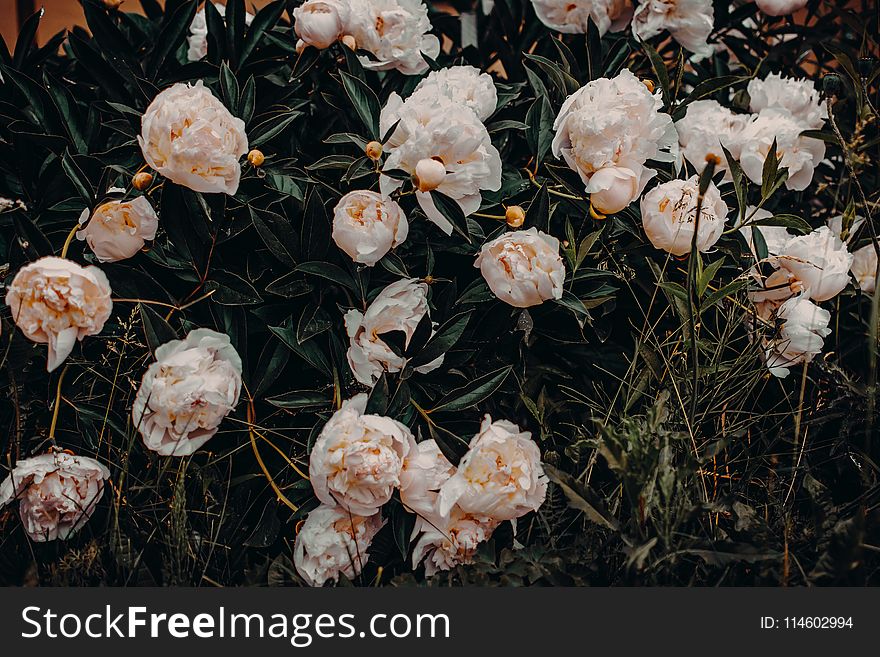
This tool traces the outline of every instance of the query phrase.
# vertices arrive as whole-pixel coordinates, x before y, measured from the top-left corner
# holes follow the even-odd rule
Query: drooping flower
[[[750,98],[750,110],[759,113],[767,109],[777,109],[785,111],[802,126],[803,130],[821,128],[828,116],[826,108],[814,83],[810,80],[783,77],[772,72],[763,79],[751,79],[747,88]]]
[[[861,292],[868,295],[872,295],[875,291],[877,278],[877,270],[878,262],[877,253],[872,243],[858,249],[853,252],[853,259],[850,270]]]
[[[349,4],[343,0],[308,0],[293,10],[294,30],[299,40],[297,48],[306,45],[321,49],[328,48],[347,32],[350,16],[350,9]]]
[[[159,93],[149,105],[142,118],[142,129],[138,141],[146,161],[150,166],[173,182],[198,192],[236,194],[239,185],[241,170],[239,159],[249,150],[244,121],[231,114],[200,80],[194,85],[177,83]]]
[[[46,542],[58,539],[65,540],[77,532],[90,518],[103,492],[104,482],[111,474],[106,467],[94,459],[59,451],[20,460],[7,478],[0,485],[0,508],[19,499],[19,514],[27,534],[34,542]]]
[[[455,506],[446,517],[417,518],[412,537],[418,539],[413,549],[412,567],[416,569],[421,562],[425,561],[425,575],[430,578],[438,572],[448,570],[458,565],[471,563],[475,552],[481,543],[489,539],[500,522],[494,519],[467,513]]]
[[[559,252],[559,240],[532,227],[528,230],[507,232],[483,246],[475,262],[493,293],[501,300],[515,307],[523,308],[538,305],[547,300],[562,298],[565,268]]]
[[[365,385],[371,385],[377,381],[383,372],[399,372],[406,364],[406,358],[395,353],[382,338],[382,334],[398,331],[404,334],[407,347],[419,323],[428,312],[427,294],[429,286],[414,279],[402,279],[384,288],[363,313],[355,309],[349,310],[344,319],[350,342],[347,359],[356,379]],[[437,368],[443,362],[443,355],[435,360],[416,368],[416,372],[425,373]]]
[[[440,486],[453,475],[456,469],[442,453],[435,440],[431,439],[412,445],[404,461],[400,477],[400,495],[402,503],[409,511],[424,517],[432,517],[436,515]]]
[[[187,41],[188,46],[187,57],[190,62],[199,61],[207,55],[208,51],[208,29],[204,7],[197,11],[190,26]],[[213,1],[212,3],[221,16],[225,17],[226,7]],[[249,12],[245,12],[245,24],[250,25],[255,16]]]
[[[474,111],[480,121],[486,121],[494,112],[497,105],[497,91],[492,77],[487,73],[482,73],[475,66],[453,66],[430,72],[417,86],[406,101],[411,103],[426,102],[431,103],[438,97],[444,97],[468,107]]]
[[[347,23],[347,33],[355,39],[357,48],[369,51],[375,59],[360,57],[365,68],[375,70],[395,69],[407,75],[418,75],[429,69],[423,55],[435,60],[440,52],[439,38],[428,33],[432,28],[426,7],[422,0],[348,0],[350,11]]]
[[[174,340],[157,347],[155,355],[156,359],[146,371],[132,407],[132,420],[142,436],[145,446],[163,456],[185,456],[193,454],[217,433],[220,423],[237,406],[242,385],[242,362],[228,336],[206,328],[192,330],[184,340]]]
[[[608,32],[619,32],[626,28],[633,14],[633,8],[630,0],[531,0],[538,19],[550,29],[564,33],[586,33],[590,19],[596,26],[601,37]]]
[[[732,180],[722,146],[728,150],[734,159],[739,159],[742,131],[749,121],[749,116],[734,113],[714,100],[699,100],[688,104],[686,115],[675,123],[682,155],[694,168],[699,173],[706,165],[707,156],[716,156],[719,160],[716,170],[725,170],[725,180]]]
[[[675,161],[679,142],[675,127],[669,115],[661,112],[662,103],[659,90],[653,95],[627,68],[613,79],[601,78],[588,83],[565,101],[554,123],[555,136],[552,145],[553,154],[564,159],[571,169],[578,173],[585,185],[585,191],[591,195],[591,203],[601,212],[611,213],[618,212],[638,198],[647,183],[657,172],[645,166],[646,160]]]
[[[99,334],[112,311],[111,290],[107,276],[96,266],[83,267],[67,259],[47,256],[25,266],[17,273],[7,290],[5,301],[9,307],[13,321],[31,341],[48,344],[47,370],[52,371],[68,357],[76,343],[85,337]]]
[[[404,242],[408,234],[408,221],[401,207],[391,198],[369,190],[352,191],[342,197],[335,207],[333,219],[332,237],[335,243],[355,262],[373,266],[393,248]]]
[[[547,489],[547,478],[542,469],[540,451],[529,432],[521,431],[517,425],[506,420],[492,421],[490,416],[486,414],[479,432],[472,440],[454,475],[441,485],[438,512],[446,518],[456,504],[463,512],[491,518],[496,521],[511,520],[537,509],[543,504]]]
[[[781,323],[778,333],[768,344],[766,351],[767,365],[773,375],[784,379],[789,373],[789,367],[802,362],[809,362],[820,353],[824,345],[824,339],[832,332],[828,326],[831,316],[829,312],[819,307],[803,296],[796,296],[782,303],[776,313],[776,317]]]
[[[338,581],[340,574],[352,579],[358,575],[369,558],[368,550],[374,537],[384,524],[379,513],[367,517],[355,515],[343,508],[324,504],[311,511],[297,533],[294,546],[294,565],[297,571],[310,586],[321,586],[328,580]]]
[[[415,442],[408,428],[392,418],[366,413],[367,395],[362,393],[344,402],[325,425],[314,444],[310,457],[309,474],[316,497],[326,505],[338,506],[353,514],[367,516],[375,514],[381,506],[390,500],[395,488],[399,486],[404,460]]]
[[[714,28],[714,13],[712,0],[639,0],[632,22],[633,33],[641,40],[648,40],[666,30],[684,48],[701,58],[711,56],[714,50],[706,41]]]
[[[85,240],[100,262],[114,262],[132,257],[142,249],[146,240],[154,240],[158,227],[158,216],[146,196],[138,196],[130,201],[112,200],[97,207],[91,217],[88,209],[84,210],[78,222],[85,227],[76,233],[78,240]]]
[[[696,214],[699,186],[699,176],[695,175],[687,180],[673,179],[656,187],[645,194],[641,200],[641,211],[644,230],[653,245],[674,255],[681,256],[690,253],[695,232],[697,251],[706,252],[716,243],[723,233],[728,208],[714,184],[710,183],[704,196],[698,222]]]

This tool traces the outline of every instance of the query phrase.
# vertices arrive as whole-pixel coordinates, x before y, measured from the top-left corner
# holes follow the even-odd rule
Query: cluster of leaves
[[[160,217],[160,232],[150,248],[129,261],[102,266],[113,285],[114,313],[103,332],[74,350],[63,383],[56,441],[111,465],[112,486],[89,525],[67,544],[31,545],[11,512],[0,515],[0,583],[279,584],[299,582],[289,558],[297,525],[317,503],[304,474],[312,442],[338,402],[362,390],[347,366],[343,312],[364,307],[386,285],[404,276],[430,281],[434,337],[420,330],[408,348],[409,368],[382,378],[370,392],[370,409],[397,418],[458,462],[484,413],[526,426],[539,443],[552,484],[543,509],[497,532],[471,565],[434,578],[433,583],[522,584],[741,584],[877,582],[878,504],[876,365],[870,301],[850,291],[840,297],[831,356],[781,383],[767,375],[746,325],[748,307],[742,274],[749,252],[734,232],[721,238],[716,251],[685,264],[651,248],[641,229],[637,206],[601,221],[590,216],[580,180],[549,154],[553,120],[564,98],[590,80],[629,69],[661,88],[668,113],[679,119],[694,99],[717,98],[745,110],[747,80],[773,71],[818,80],[831,71],[837,77],[834,113],[840,133],[821,132],[830,149],[808,192],[786,192],[772,164],[760,189],[740,179],[724,188],[729,205],[763,204],[780,224],[804,233],[840,212],[865,214],[855,181],[877,202],[878,125],[869,100],[877,97],[877,77],[863,57],[878,48],[865,4],[813,2],[799,21],[763,19],[753,3],[716,2],[714,39],[727,48],[696,64],[669,38],[639,44],[629,33],[554,36],[536,20],[529,0],[497,0],[491,17],[479,16],[478,42],[463,42],[462,21],[443,3],[431,8],[432,23],[447,45],[434,67],[466,62],[497,75],[499,104],[487,127],[505,162],[502,189],[486,195],[479,216],[463,217],[453,204],[436,200],[457,230],[447,239],[404,197],[412,228],[408,240],[373,268],[356,267],[330,240],[330,218],[337,199],[347,191],[377,186],[377,173],[363,146],[378,134],[378,110],[392,92],[408,95],[418,78],[366,71],[345,46],[297,54],[290,19],[296,0],[271,2],[246,26],[244,0],[228,0],[225,22],[208,2],[208,56],[188,63],[185,39],[198,2],[141,0],[145,16],[106,9],[99,0],[83,0],[87,25],[33,46],[40,14],[26,21],[13,53],[0,49],[0,195],[26,204],[0,215],[0,244],[7,283],[22,264],[59,251],[82,210],[101,201],[111,186],[131,188],[131,178],[144,164],[137,142],[141,114],[157,92],[175,82],[201,79],[246,126],[250,146],[267,155],[262,168],[245,163],[237,195],[201,195],[162,179],[147,192]],[[160,458],[144,449],[129,416],[133,394],[156,346],[201,325],[229,333],[244,362],[245,394],[206,449],[187,459]],[[472,263],[481,244],[507,228],[495,218],[511,203],[527,208],[526,222],[561,239],[567,272],[563,298],[523,312],[496,301]],[[28,342],[3,313],[0,442],[4,465],[46,449],[59,375],[45,373],[45,349]],[[393,502],[359,583],[423,583],[407,562],[412,517]],[[412,370],[442,354],[445,364],[427,375]],[[68,257],[93,262],[88,249],[74,242]],[[472,11],[479,2],[457,2],[456,9]],[[676,176],[666,165],[659,180]]]

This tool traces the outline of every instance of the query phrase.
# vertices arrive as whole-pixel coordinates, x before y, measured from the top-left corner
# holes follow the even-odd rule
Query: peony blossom
[[[741,133],[751,117],[736,114],[713,100],[698,100],[688,105],[686,115],[675,123],[682,155],[699,173],[706,165],[707,156],[715,155],[721,161],[715,169],[725,171],[725,180],[729,181],[733,179],[728,169],[722,145],[729,151],[734,159],[739,159]]]
[[[714,13],[712,0],[639,0],[632,22],[633,33],[639,40],[648,40],[666,30],[684,48],[702,59],[713,54],[714,49],[706,42],[714,27]]]
[[[644,166],[647,160],[670,161],[676,160],[678,139],[675,127],[669,115],[661,112],[662,103],[659,90],[653,95],[627,68],[613,79],[601,78],[590,82],[570,96],[563,104],[553,126],[556,133],[552,145],[553,154],[564,159],[571,169],[578,173],[585,185],[585,191],[591,195],[591,203],[601,212],[616,213],[638,198],[647,183],[657,172]]]
[[[190,26],[187,41],[188,47],[187,54],[187,58],[190,62],[199,61],[207,55],[208,51],[208,30],[204,6],[197,11]],[[226,10],[226,6],[214,2],[213,4],[221,16],[225,17]],[[250,25],[254,17],[250,12],[245,12],[245,24]]]
[[[620,32],[626,28],[633,14],[633,8],[630,0],[532,0],[534,11],[541,22],[550,29],[564,33],[587,33],[589,19],[596,25],[599,35],[603,36],[608,32]]]
[[[322,505],[311,511],[297,533],[294,546],[294,565],[297,571],[310,586],[321,586],[328,580],[338,581],[340,574],[352,579],[358,575],[369,558],[368,550],[374,537],[384,524],[379,513],[366,517],[351,514],[348,510],[335,506]]]
[[[145,446],[163,456],[187,456],[193,454],[217,433],[220,423],[238,403],[242,382],[242,362],[228,336],[205,328],[190,331],[185,340],[172,340],[156,349],[156,361],[150,365],[144,375],[132,408],[132,419],[143,438]]]
[[[324,49],[329,47],[345,34],[347,29],[350,13],[349,4],[343,0],[308,0],[293,10],[294,30],[299,40],[297,45],[298,49],[303,46],[312,46],[319,49]]]
[[[802,126],[802,130],[821,128],[828,116],[826,107],[822,101],[813,81],[793,78],[784,78],[778,74],[771,73],[763,79],[752,79],[749,83],[747,89],[750,96],[750,110],[759,113],[767,109],[776,109],[785,111]]]
[[[494,112],[497,105],[497,93],[493,79],[488,73],[481,73],[479,69],[472,66],[453,66],[430,72],[418,85],[408,99],[409,103],[425,102],[430,103],[437,97],[445,97],[456,103],[464,105],[473,110],[480,121],[486,121]]]
[[[85,227],[76,233],[78,240],[85,240],[100,262],[114,262],[133,257],[143,248],[145,241],[154,239],[158,228],[158,216],[146,196],[139,196],[130,201],[117,200],[105,202],[97,208],[91,216],[88,209],[84,210],[78,222]]]
[[[745,224],[738,229],[745,239],[754,257],[758,259],[758,252],[755,242],[754,235],[755,231],[760,232],[767,249],[767,255],[772,256],[779,255],[793,235],[789,233],[785,226],[754,225],[761,221],[772,218],[773,213],[764,209],[753,206],[747,206],[745,214]]]
[[[687,180],[673,179],[656,187],[645,194],[641,200],[641,212],[644,231],[653,245],[674,255],[681,256],[690,253],[695,232],[697,251],[706,252],[716,243],[723,233],[728,208],[714,184],[710,182],[702,201],[699,222],[696,216],[699,182],[698,176],[694,175]]]
[[[523,308],[538,305],[547,300],[562,298],[565,268],[559,252],[559,242],[557,238],[539,231],[533,227],[527,230],[508,232],[482,246],[475,263],[495,296],[514,307]]]
[[[432,29],[426,5],[420,0],[348,0],[350,11],[347,27],[348,34],[354,38],[358,49],[363,49],[371,53],[375,59],[360,57],[365,68],[375,70],[386,70],[395,69],[407,75],[423,74],[429,67],[423,55],[435,60],[441,51],[438,37],[427,33]]]
[[[409,229],[407,219],[402,209],[395,201],[384,195],[366,190],[352,191],[343,196],[334,208],[332,239],[355,262],[373,266],[392,249],[405,241]]]
[[[491,518],[466,513],[456,506],[451,511],[447,517],[418,518],[413,533],[413,538],[419,537],[413,549],[413,568],[417,568],[421,562],[425,561],[425,576],[430,577],[440,571],[446,571],[458,565],[471,563],[479,545],[490,538],[499,522]]]
[[[829,312],[817,306],[806,297],[798,296],[785,301],[779,308],[775,316],[782,322],[778,333],[767,347],[767,366],[773,375],[782,378],[788,376],[790,366],[803,362],[810,362],[814,356],[820,353],[824,345],[824,339],[832,332],[828,326],[831,316]]]
[[[415,175],[421,169],[420,191],[416,192],[417,201],[427,217],[449,236],[454,227],[436,207],[429,191],[435,189],[456,201],[466,216],[476,212],[482,203],[481,190],[497,191],[501,186],[502,166],[499,151],[492,145],[490,136],[475,111],[467,104],[446,96],[421,93],[404,101],[393,92],[380,115],[380,130],[384,135],[397,123],[396,127],[385,146],[388,155],[383,168],[387,171],[399,169]],[[380,188],[383,193],[390,194],[402,185],[402,181],[386,176],[380,176]],[[425,181],[426,164],[431,165],[430,184],[422,185]]]
[[[198,192],[236,194],[241,174],[239,159],[249,150],[244,121],[233,116],[200,80],[194,85],[177,83],[159,93],[149,105],[142,118],[142,129],[138,139],[146,163],[173,182]]]
[[[808,0],[754,0],[760,10],[767,15],[776,17],[789,15],[807,6]]]
[[[841,214],[827,219],[826,224],[832,232],[840,238],[844,243],[848,242],[853,237],[863,224],[865,220],[864,217],[857,215],[845,221],[845,217]],[[846,228],[844,224],[848,224]]]
[[[787,111],[782,109],[768,108],[760,112],[741,132],[741,146],[740,163],[745,174],[751,181],[758,184],[762,182],[763,166],[775,139],[776,140],[779,168],[788,168],[788,177],[785,183],[787,189],[798,191],[805,189],[811,183],[815,167],[825,157],[825,144],[821,140],[800,136],[805,127]]]
[[[848,252],[846,246],[830,228],[823,226],[807,235],[797,236],[788,241],[777,260],[779,267],[787,271],[792,277],[800,282],[805,293],[815,301],[826,301],[834,297],[845,288],[849,280],[849,271],[854,256]]]
[[[111,474],[106,467],[94,459],[59,451],[20,460],[7,478],[0,486],[0,509],[14,500],[19,500],[19,514],[27,534],[34,542],[45,542],[58,539],[65,540],[77,532],[90,518],[103,492],[104,482]]]
[[[111,289],[106,275],[96,266],[83,267],[67,259],[47,256],[25,266],[18,272],[7,289],[5,301],[10,308],[12,319],[30,341],[48,344],[47,371],[53,371],[69,356],[76,342],[86,337],[100,333],[112,310]]]
[[[399,485],[404,460],[414,442],[412,435],[406,426],[388,417],[365,413],[368,397],[364,392],[344,402],[325,425],[317,438],[310,454],[309,475],[316,497],[326,505],[336,505],[353,514],[367,516],[375,514],[390,498]]]
[[[436,515],[440,486],[453,475],[456,469],[442,453],[435,440],[431,439],[417,444],[413,443],[404,461],[400,477],[400,497],[403,504],[408,510],[423,517],[432,517]]]
[[[877,253],[872,243],[860,248],[853,252],[853,258],[850,270],[858,286],[862,293],[869,295],[873,294],[876,288],[878,260]]]
[[[547,489],[547,479],[542,467],[540,451],[529,432],[520,431],[518,426],[506,420],[492,421],[490,415],[485,415],[479,433],[471,440],[468,451],[462,459],[455,474],[440,487],[438,512],[442,516],[447,518],[456,504],[464,512],[489,517],[498,521],[515,519],[537,509],[543,504]]]
[[[382,338],[382,334],[394,331],[403,332],[407,347],[419,323],[428,312],[427,294],[428,286],[413,279],[403,279],[384,288],[363,313],[355,309],[349,310],[344,317],[347,333],[350,339],[350,346],[347,352],[347,359],[356,379],[364,385],[371,385],[377,381],[383,372],[400,372],[406,364],[406,358],[395,353]],[[443,355],[415,370],[420,373],[425,373],[437,368],[443,361]]]

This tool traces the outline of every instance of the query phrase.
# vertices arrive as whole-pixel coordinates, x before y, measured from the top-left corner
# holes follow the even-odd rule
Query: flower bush
[[[661,584],[877,584],[880,417],[877,406],[878,296],[878,47],[866,3],[848,2],[455,0],[279,0],[246,10],[245,1],[141,0],[138,14],[115,2],[82,0],[87,24],[34,44],[41,13],[26,20],[16,44],[0,49],[0,237],[4,292],[0,360],[0,583],[216,585]]]

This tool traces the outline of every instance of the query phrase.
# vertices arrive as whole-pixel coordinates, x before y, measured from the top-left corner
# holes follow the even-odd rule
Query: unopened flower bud
[[[382,155],[383,149],[383,145],[379,142],[374,140],[367,143],[365,149],[365,153],[371,160],[376,161],[380,159]]]
[[[355,37],[347,34],[341,37],[341,42],[347,47],[352,50],[357,50],[357,43]]]
[[[154,178],[152,174],[144,171],[142,171],[134,175],[132,179],[132,184],[135,189],[139,191],[144,191],[148,189],[152,183]]]
[[[248,154],[247,158],[250,164],[255,167],[260,167],[264,163],[265,157],[263,153],[259,150],[253,148]]]
[[[114,10],[118,9],[121,4],[122,4],[123,0],[103,0],[103,4],[107,10]]]
[[[427,192],[435,189],[442,184],[446,176],[446,172],[445,165],[439,159],[431,158],[425,158],[418,162],[415,169],[415,174],[418,190],[422,192]]]
[[[648,79],[643,79],[642,82],[651,94],[655,91],[655,86],[652,80]]]
[[[508,226],[512,228],[518,228],[523,225],[525,217],[525,212],[521,206],[517,205],[507,207],[505,214],[505,220]]]

